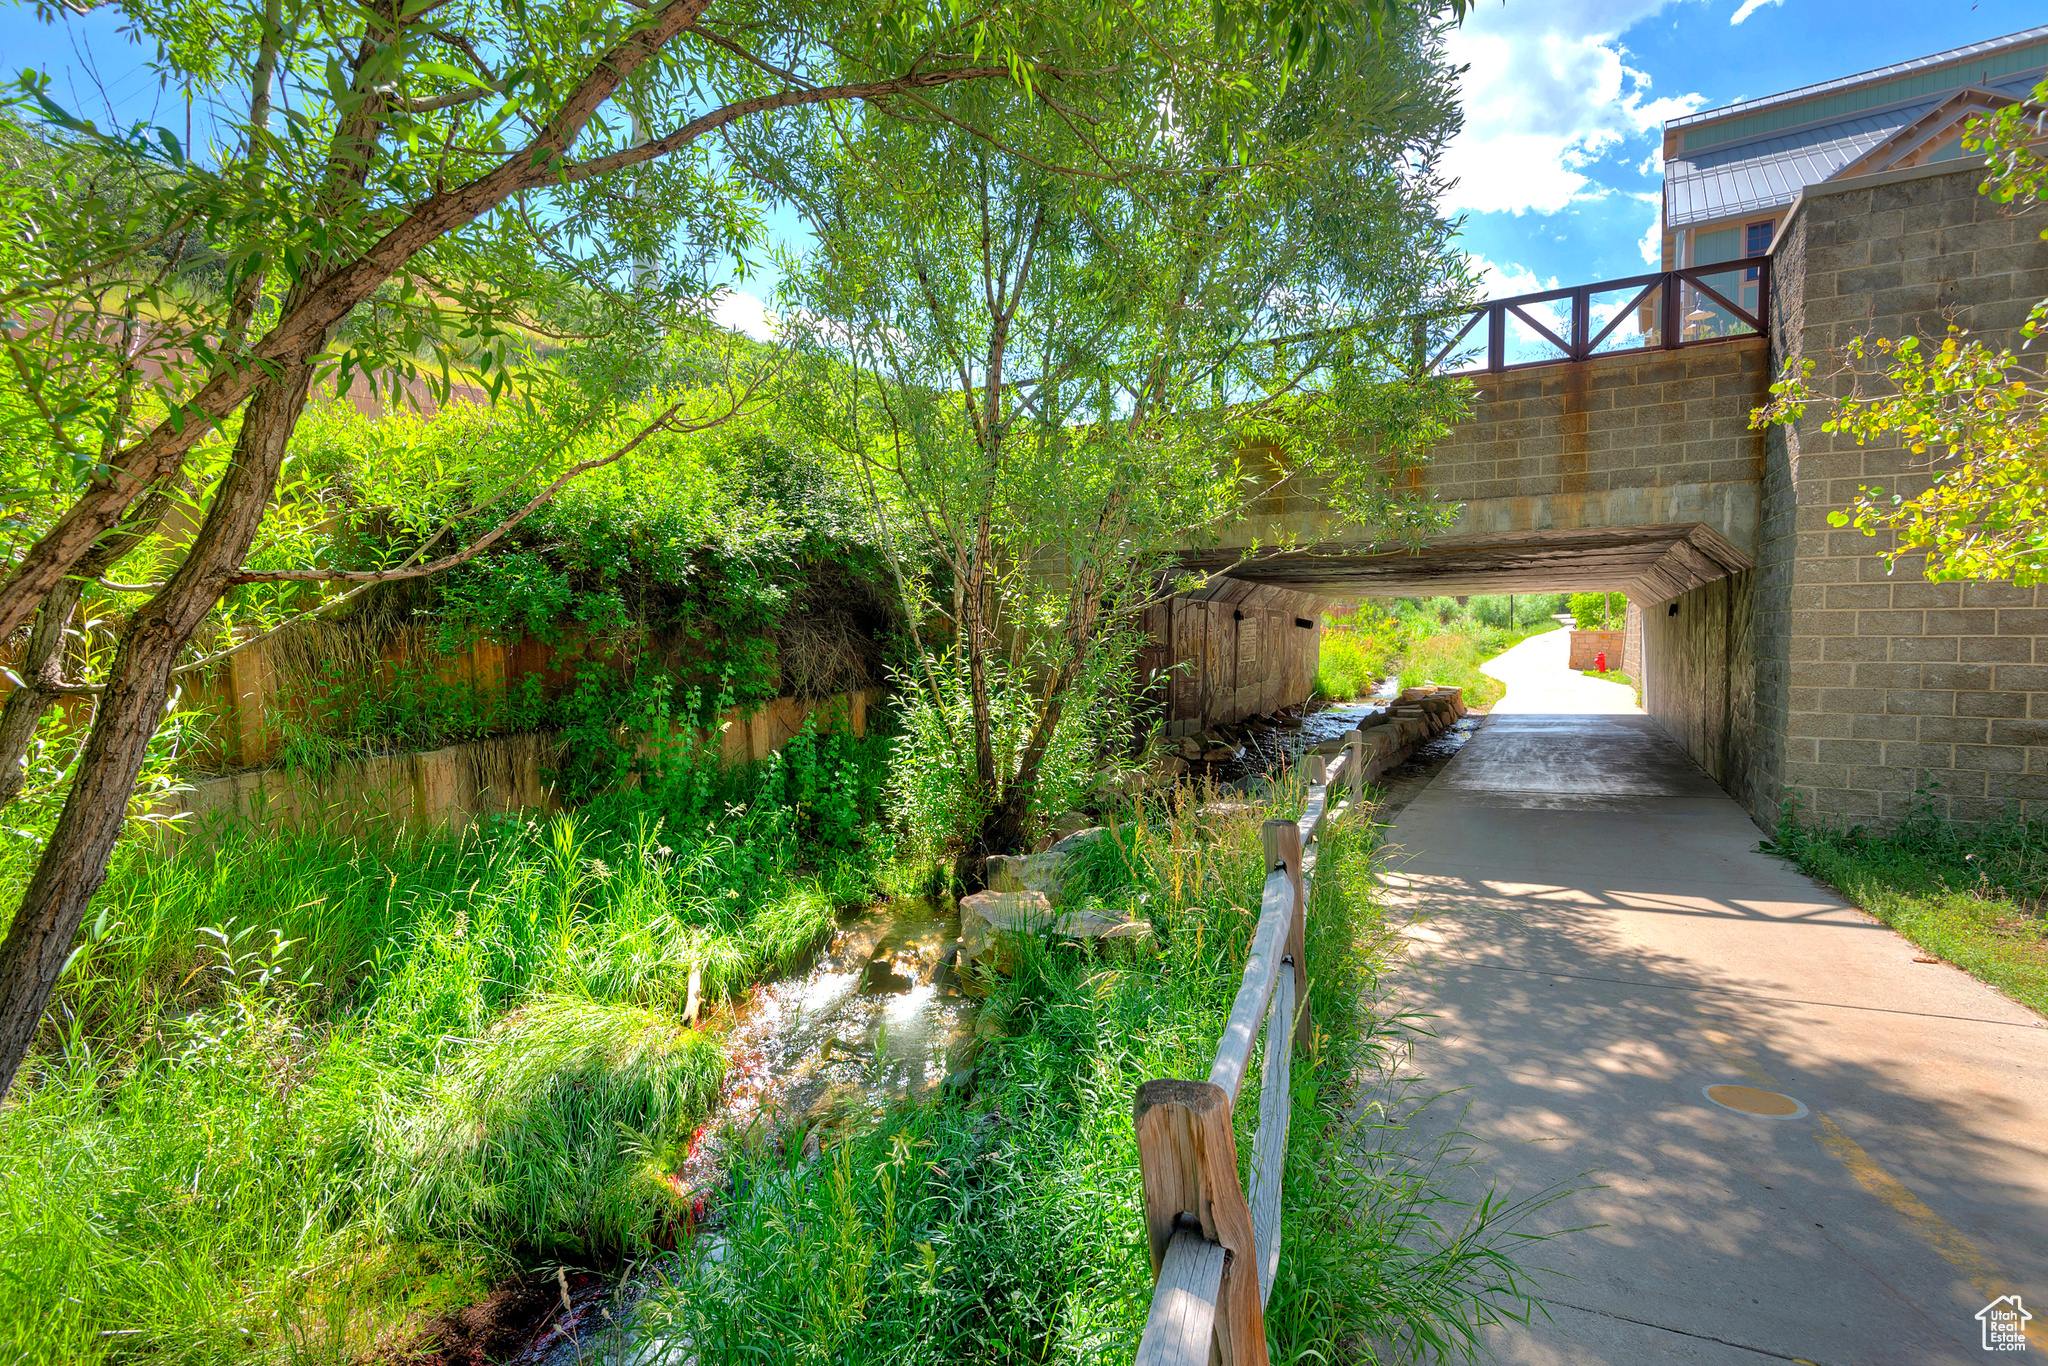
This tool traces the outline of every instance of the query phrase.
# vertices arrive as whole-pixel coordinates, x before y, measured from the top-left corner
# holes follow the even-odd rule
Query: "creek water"
[[[832,1130],[888,1104],[944,1086],[957,1048],[973,1034],[975,1002],[961,991],[954,970],[960,915],[950,900],[897,899],[841,919],[830,938],[803,968],[755,986],[714,1028],[723,1028],[728,1070],[720,1098],[670,1183],[711,1226],[674,1256],[617,1277],[563,1276],[560,1299],[508,1362],[510,1366],[682,1366],[693,1359],[686,1346],[651,1342],[634,1328],[636,1309],[648,1291],[674,1277],[677,1257],[718,1257],[716,1215],[729,1158],[739,1144],[780,1143],[812,1152]]]
[[[716,1224],[726,1169],[737,1145],[767,1143],[814,1152],[836,1129],[888,1104],[947,1084],[959,1046],[974,1033],[975,1002],[962,992],[954,971],[960,925],[958,909],[949,900],[897,899],[840,919],[829,941],[800,969],[760,984],[709,1026],[723,1030],[728,1070],[720,1098],[671,1181],[705,1226],[695,1240],[670,1257],[619,1276],[563,1275],[559,1296],[508,1366],[696,1366],[687,1345],[652,1341],[634,1328],[637,1307],[649,1291],[673,1278],[681,1257],[718,1257],[721,1244]],[[1368,698],[1321,707],[1289,720],[1231,727],[1238,751],[1232,759],[1202,766],[1209,779],[1246,791],[1385,708],[1399,689],[1390,677]],[[1475,717],[1424,744],[1393,778],[1418,762],[1439,765],[1469,737]]]

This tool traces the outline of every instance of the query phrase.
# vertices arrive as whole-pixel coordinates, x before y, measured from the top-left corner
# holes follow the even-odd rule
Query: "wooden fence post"
[[[1305,928],[1307,913],[1306,889],[1302,873],[1302,845],[1299,824],[1283,820],[1269,820],[1262,825],[1262,832],[1268,871],[1285,867],[1292,890],[1293,909],[1286,938],[1285,956],[1291,960],[1295,986],[1296,1016],[1293,1030],[1296,1052],[1306,1052],[1313,1034],[1306,967]]]
[[[1350,799],[1355,809],[1362,803],[1364,783],[1364,757],[1363,732],[1355,728],[1346,734],[1346,743],[1349,759],[1346,770]]]
[[[1207,1081],[1153,1080],[1141,1084],[1133,1107],[1154,1278],[1160,1274],[1169,1242],[1184,1225],[1199,1224],[1203,1237],[1223,1247],[1226,1257],[1216,1304],[1215,1349],[1223,1366],[1269,1366],[1252,1217],[1239,1178],[1229,1098],[1220,1087]]]

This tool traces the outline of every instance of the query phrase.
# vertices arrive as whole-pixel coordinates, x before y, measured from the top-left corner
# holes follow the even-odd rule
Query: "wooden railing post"
[[[1134,1113],[1153,1271],[1157,1279],[1176,1231],[1199,1227],[1204,1238],[1221,1246],[1226,1254],[1216,1301],[1215,1349],[1223,1366],[1269,1366],[1252,1217],[1239,1179],[1230,1100],[1220,1087],[1208,1081],[1152,1080],[1139,1086]]]
[[[1241,982],[1206,1081],[1158,1079],[1140,1085],[1133,1108],[1154,1290],[1136,1366],[1195,1366],[1198,1357],[1228,1366],[1269,1366],[1263,1308],[1276,1276],[1281,1248],[1292,1053],[1312,1047],[1305,937],[1308,910],[1305,847],[1323,826],[1330,803],[1328,761],[1309,755],[1304,765],[1313,785],[1301,820],[1267,820],[1261,829],[1265,868],[1260,894],[1261,909]],[[1232,1113],[1260,1038],[1265,1040],[1257,1131],[1253,1146],[1251,1200],[1239,1177]],[[1345,735],[1353,796],[1362,793],[1363,734],[1355,729]]]
[[[1306,892],[1302,871],[1303,854],[1300,828],[1294,821],[1270,820],[1263,823],[1262,832],[1268,870],[1285,868],[1292,890],[1293,911],[1285,941],[1285,957],[1291,961],[1295,988],[1296,1014],[1293,1031],[1296,1052],[1305,1051],[1313,1033],[1312,1019],[1307,987],[1305,928],[1307,916]]]

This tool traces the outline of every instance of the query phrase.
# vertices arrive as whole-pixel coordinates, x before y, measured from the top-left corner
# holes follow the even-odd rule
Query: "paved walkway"
[[[1412,1061],[1433,1087],[1462,1088],[1429,1112],[1463,1117],[1492,1179],[1519,1197],[1581,1177],[1594,1183],[1551,1211],[1552,1226],[1597,1225],[1531,1249],[1527,1257],[1565,1272],[1545,1281],[1551,1321],[1494,1331],[1488,1343],[1509,1363],[1817,1363],[1821,1366],[1912,1366],[2048,1355],[2048,1023],[1948,965],[1917,963],[1913,946],[1781,861],[1756,852],[1759,829],[1619,688],[1566,671],[1559,632],[1533,638],[1488,666],[1511,690],[1479,733],[1395,821],[1396,896],[1429,919],[1410,930],[1413,954],[1402,988],[1437,1019]],[[1984,1353],[1975,1314],[1996,1296],[2018,1293],[2034,1316],[2030,1353]],[[1781,1119],[1722,1109],[1703,1093],[1720,1084],[1789,1095],[1801,1108]]]

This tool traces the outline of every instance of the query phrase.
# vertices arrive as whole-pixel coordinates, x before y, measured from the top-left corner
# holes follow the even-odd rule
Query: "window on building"
[[[1754,257],[1763,255],[1768,251],[1776,220],[1766,220],[1745,225],[1745,257]],[[1760,277],[1758,267],[1750,267],[1745,274],[1745,280],[1754,281]]]

